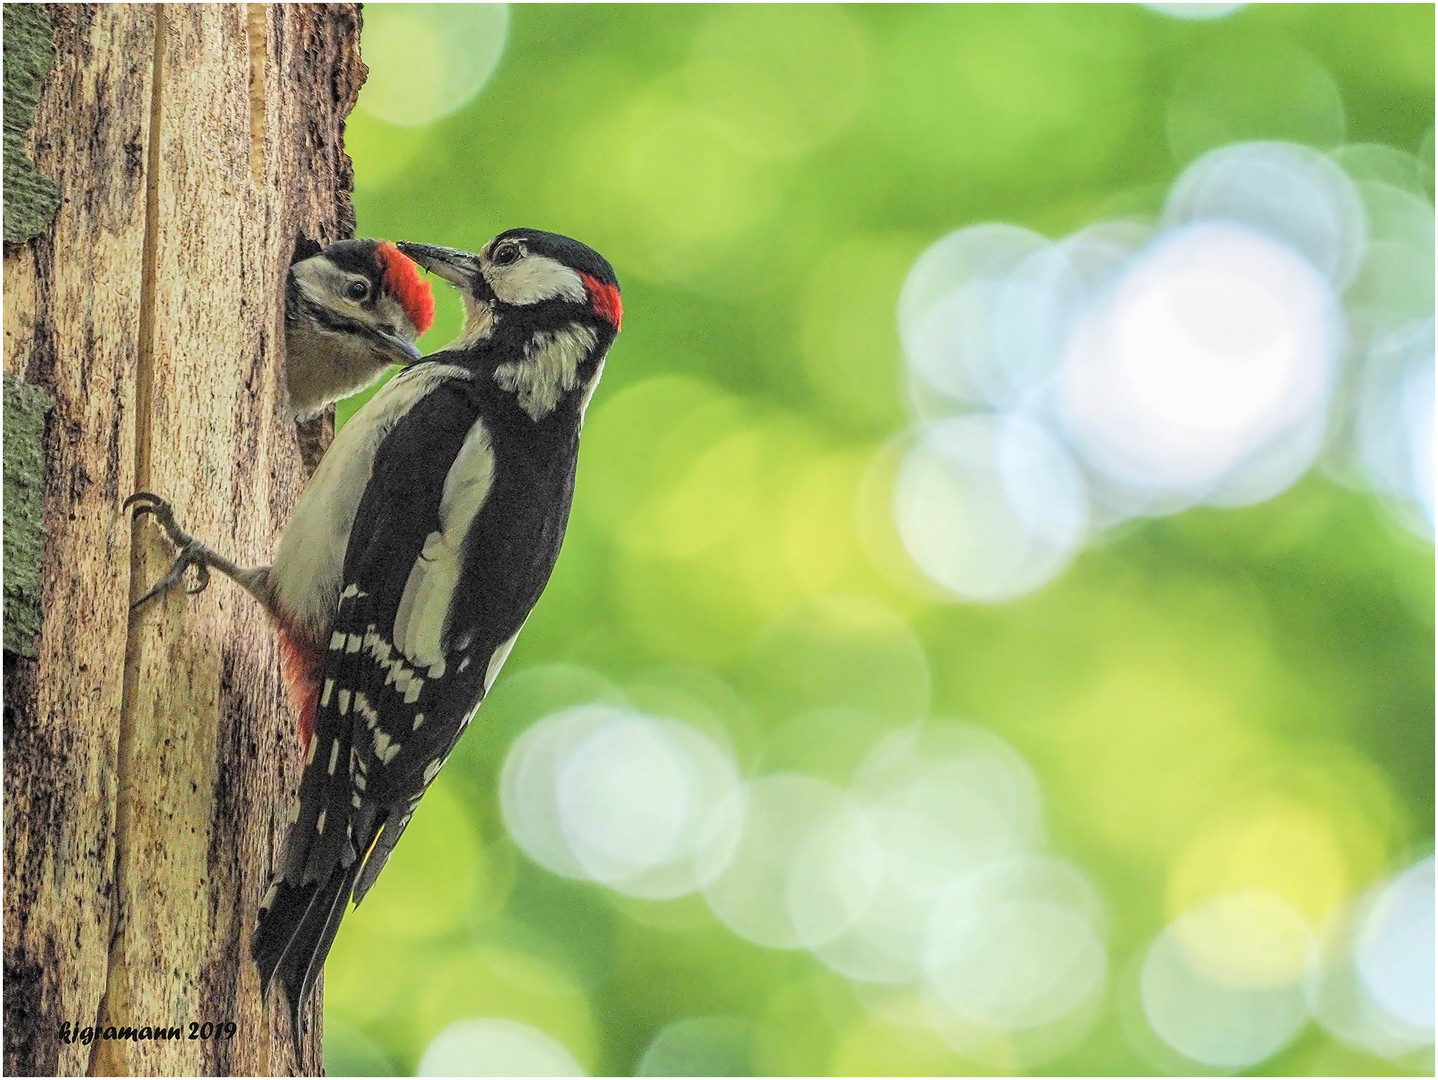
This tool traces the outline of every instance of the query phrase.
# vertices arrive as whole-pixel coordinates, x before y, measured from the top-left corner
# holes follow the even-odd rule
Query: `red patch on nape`
[[[619,289],[616,285],[605,283],[590,275],[581,273],[581,278],[590,294],[592,311],[611,323],[618,333],[622,322],[622,306]]]
[[[429,282],[420,276],[420,267],[401,252],[395,244],[385,241],[377,245],[375,260],[381,272],[382,287],[401,304],[410,320],[420,333],[427,331],[434,321],[434,301]]]
[[[293,707],[298,714],[299,730],[303,749],[307,749],[315,728],[320,690],[320,681],[323,669],[323,652],[303,638],[293,637],[284,629],[280,629],[279,638],[281,647],[282,677]]]

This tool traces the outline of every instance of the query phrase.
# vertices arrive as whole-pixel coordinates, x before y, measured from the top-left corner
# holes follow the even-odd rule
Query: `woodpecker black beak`
[[[423,359],[423,354],[417,346],[397,333],[389,331],[380,331],[378,336],[399,353],[407,356],[409,364]]]
[[[472,287],[476,281],[483,281],[478,257],[473,254],[456,249],[404,241],[396,243],[400,250],[424,269],[431,272],[457,286]]]

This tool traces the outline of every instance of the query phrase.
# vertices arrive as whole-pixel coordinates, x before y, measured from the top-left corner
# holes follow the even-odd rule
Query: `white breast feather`
[[[499,365],[494,372],[495,381],[504,390],[517,393],[521,407],[536,421],[552,411],[564,393],[574,389],[578,381],[578,365],[596,344],[597,337],[593,329],[575,324],[561,330],[537,333],[525,347],[523,360]]]
[[[413,405],[447,379],[471,377],[465,369],[454,365],[421,365],[402,372],[382,388],[337,435],[301,497],[281,539],[271,572],[278,602],[307,628],[314,638],[323,638],[333,619],[341,589],[345,554],[357,510],[372,472],[375,454],[382,440]]]
[[[439,512],[439,529],[430,533],[408,576],[395,619],[394,644],[418,669],[443,665],[451,602],[459,584],[463,558],[463,542],[491,489],[495,463],[491,439],[482,421],[474,422],[446,476]]]

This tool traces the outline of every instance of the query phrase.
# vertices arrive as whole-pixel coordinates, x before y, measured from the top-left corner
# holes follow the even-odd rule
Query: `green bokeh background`
[[[955,604],[917,585],[892,529],[884,447],[909,425],[894,311],[905,272],[930,242],[969,223],[1005,220],[1055,237],[1117,214],[1154,211],[1184,164],[1212,146],[1252,138],[1385,143],[1421,156],[1432,184],[1434,14],[1432,6],[1273,6],[1206,21],[1177,20],[1141,7],[907,7],[514,6],[494,77],[460,109],[421,127],[384,122],[404,105],[389,14],[367,4],[364,49],[377,70],[347,128],[360,233],[476,249],[500,229],[522,224],[573,234],[607,254],[624,284],[625,324],[587,422],[573,516],[558,567],[504,673],[367,902],[347,919],[326,969],[326,1058],[331,1073],[412,1073],[430,1040],[456,1018],[511,1017],[557,1038],[589,1073],[630,1075],[659,1028],[691,1015],[745,1020],[719,1059],[762,1074],[963,1074],[988,1070],[920,1032],[865,1013],[848,982],[808,955],[760,948],[729,932],[698,898],[648,903],[546,873],[515,847],[498,812],[498,778],[508,746],[528,725],[565,704],[621,698],[659,713],[692,707],[723,731],[746,775],[788,768],[842,781],[857,756],[848,731],[775,750],[766,737],[793,716],[825,706],[864,710],[872,734],[926,716],[963,718],[998,734],[1028,761],[1041,783],[1051,850],[1085,868],[1109,909],[1110,986],[1091,1032],[1046,1072],[1151,1073],[1131,1035],[1125,998],[1146,945],[1183,907],[1225,890],[1272,889],[1317,923],[1364,889],[1431,851],[1434,814],[1433,548],[1400,531],[1377,500],[1312,476],[1263,505],[1132,522],[1094,542],[1052,585],[1006,605]],[[1263,1073],[1380,1074],[1432,1067],[1366,1057],[1311,1024]],[[445,43],[418,32],[403,42],[418,86]],[[449,340],[459,327],[458,303],[444,294],[427,349]],[[462,8],[436,8],[416,20],[465,20]]]

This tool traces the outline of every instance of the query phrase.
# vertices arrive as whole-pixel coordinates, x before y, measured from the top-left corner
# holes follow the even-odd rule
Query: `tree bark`
[[[58,212],[33,238],[4,246],[6,435],[33,417],[40,476],[6,450],[6,493],[38,490],[36,634],[6,631],[4,726],[4,1065],[8,1074],[260,1074],[320,1071],[318,992],[300,1062],[294,1060],[281,992],[263,1007],[248,944],[301,766],[294,718],[282,692],[276,646],[259,606],[220,576],[197,598],[178,590],[131,616],[128,603],[167,569],[172,553],[148,518],[133,524],[120,503],[141,488],[170,499],[183,526],[243,563],[265,563],[330,424],[300,432],[286,417],[282,315],[284,274],[298,233],[325,243],[353,234],[350,165],[342,150],[343,121],[362,84],[358,5],[50,5],[54,61],[40,84],[27,148],[39,178],[58,189]],[[107,1027],[180,1031],[176,1040],[103,1039]],[[10,26],[21,18],[6,4],[6,124],[12,107]],[[69,1034],[93,1027],[93,1041],[65,1041]],[[24,406],[48,395],[49,415]],[[13,164],[7,126],[6,185]]]

